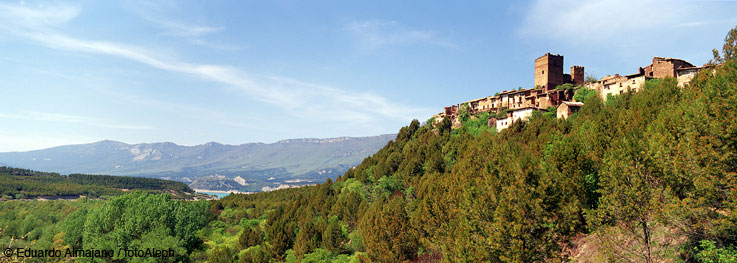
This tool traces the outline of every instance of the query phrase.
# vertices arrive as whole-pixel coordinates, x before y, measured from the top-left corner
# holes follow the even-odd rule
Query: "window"
[[[636,82],[633,78],[632,83],[633,84],[637,83]]]
[[[544,70],[543,69],[541,74],[544,74]]]
[[[620,87],[622,87],[622,83],[620,81],[619,86]]]

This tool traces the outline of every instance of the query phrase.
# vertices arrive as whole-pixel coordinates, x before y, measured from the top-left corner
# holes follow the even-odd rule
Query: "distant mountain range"
[[[344,137],[324,139],[290,139],[268,144],[262,143],[253,143],[237,145],[226,145],[214,142],[192,146],[183,146],[168,142],[158,143],[130,144],[107,140],[88,144],[68,145],[33,151],[0,153],[0,165],[66,174],[76,173],[141,176],[173,180],[185,182],[195,189],[248,191],[252,192],[317,183],[327,179],[336,177],[368,156],[373,154],[397,135],[391,134],[367,137]]]

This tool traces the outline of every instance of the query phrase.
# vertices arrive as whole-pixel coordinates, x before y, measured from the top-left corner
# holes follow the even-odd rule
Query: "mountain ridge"
[[[0,164],[16,167],[67,174],[78,173],[152,177],[192,183],[196,181],[201,184],[209,176],[214,180],[232,180],[239,176],[247,180],[248,184],[213,183],[213,185],[230,185],[226,187],[217,187],[211,190],[230,190],[257,191],[266,186],[276,187],[288,180],[301,179],[303,184],[315,183],[328,178],[334,177],[360,162],[364,158],[375,152],[396,136],[393,134],[361,137],[305,138],[283,140],[272,143],[247,143],[236,145],[213,142],[189,146],[166,142],[128,144],[120,141],[106,140],[90,143],[58,146],[44,149],[22,152],[10,152],[0,153]],[[194,185],[198,188],[207,189],[207,185]]]

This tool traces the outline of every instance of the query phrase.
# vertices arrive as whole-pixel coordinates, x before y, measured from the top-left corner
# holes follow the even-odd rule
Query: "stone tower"
[[[584,67],[582,66],[575,66],[575,65],[570,68],[571,72],[570,74],[571,76],[571,82],[576,85],[583,85],[584,81]]]
[[[547,53],[535,60],[535,87],[539,87],[545,90],[550,90],[560,85],[569,81],[564,79],[563,68],[563,56]]]

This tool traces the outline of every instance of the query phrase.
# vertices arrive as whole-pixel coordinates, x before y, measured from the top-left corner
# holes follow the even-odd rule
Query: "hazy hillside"
[[[0,153],[0,164],[10,166],[37,170],[58,172],[63,174],[84,173],[156,177],[187,182],[194,188],[221,190],[261,191],[264,187],[276,188],[280,186],[309,184],[323,181],[329,177],[335,177],[385,145],[395,135],[382,135],[369,137],[345,137],[326,139],[301,139],[285,140],[270,144],[256,143],[237,145],[226,145],[213,142],[192,146],[183,146],[168,142],[161,143],[131,144],[108,140],[87,144],[61,146],[36,151]]]

